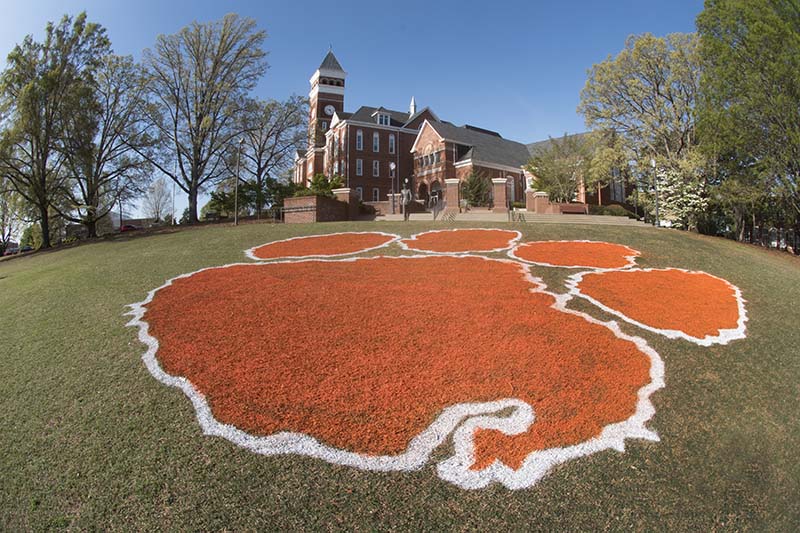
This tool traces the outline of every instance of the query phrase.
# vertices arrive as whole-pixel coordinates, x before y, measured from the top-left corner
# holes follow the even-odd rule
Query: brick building
[[[329,51],[310,80],[308,146],[306,152],[298,151],[295,160],[294,183],[308,185],[315,174],[342,176],[345,186],[354,190],[363,201],[386,201],[389,194],[400,190],[406,178],[417,199],[429,204],[432,198],[442,199],[446,179],[464,181],[471,173],[478,173],[488,179],[507,179],[506,197],[510,201],[524,201],[527,177],[523,168],[540,142],[527,145],[506,139],[496,132],[469,125],[457,126],[441,119],[428,107],[418,110],[413,96],[408,111],[399,111],[381,107],[362,106],[354,112],[345,112],[346,73],[333,53]],[[578,200],[583,202],[586,196],[581,188]]]
[[[522,198],[525,182],[522,167],[530,157],[525,145],[504,139],[497,133],[471,126],[458,127],[441,119],[428,107],[417,110],[413,96],[408,111],[399,111],[381,107],[362,106],[354,112],[345,112],[344,101],[347,74],[331,50],[310,79],[308,149],[296,155],[294,178],[295,183],[307,185],[315,174],[342,176],[346,186],[355,190],[364,201],[386,200],[388,194],[399,191],[406,178],[417,198],[428,201],[431,196],[440,196],[446,178],[463,179],[474,171],[488,178],[509,177],[509,195],[511,199]]]

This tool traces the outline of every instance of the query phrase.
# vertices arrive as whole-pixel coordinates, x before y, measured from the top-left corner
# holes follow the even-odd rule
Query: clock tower
[[[334,113],[344,111],[344,95],[346,74],[332,51],[329,51],[316,71],[309,81],[311,87],[309,95],[309,115],[307,164],[307,176],[312,178],[314,174],[323,172],[325,133],[330,127]]]

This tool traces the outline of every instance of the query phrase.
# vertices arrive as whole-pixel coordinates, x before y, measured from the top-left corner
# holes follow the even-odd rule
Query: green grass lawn
[[[498,485],[468,492],[438,478],[434,461],[413,473],[371,473],[299,456],[261,457],[220,438],[202,436],[192,406],[182,392],[154,380],[140,360],[144,348],[123,312],[168,278],[204,267],[246,261],[242,251],[255,245],[302,234],[374,229],[408,235],[434,227],[426,223],[344,223],[340,224],[217,226],[80,246],[0,263],[0,432],[0,530],[65,528],[126,530],[309,529],[647,529],[694,530],[725,529],[794,530],[800,519],[800,259],[728,241],[653,228],[558,225],[519,226],[526,239],[589,239],[623,243],[643,252],[639,266],[696,268],[724,278],[742,289],[749,315],[747,339],[707,349],[681,340],[669,340],[623,323],[623,331],[646,338],[665,361],[666,387],[652,396],[657,413],[648,425],[662,437],[659,443],[629,439],[625,453],[606,451],[560,465],[532,488],[512,492]],[[569,271],[531,267],[555,290]],[[585,304],[575,305],[600,318],[611,318]]]

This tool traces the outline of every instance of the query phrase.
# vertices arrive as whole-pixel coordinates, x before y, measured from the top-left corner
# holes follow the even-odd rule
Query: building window
[[[396,149],[396,139],[394,134],[390,134],[389,137],[389,152],[390,154],[394,154]]]
[[[438,152],[437,151],[434,155],[434,163],[439,163],[440,161],[440,153]]]
[[[363,160],[361,159],[357,159],[356,162],[356,175],[358,176],[362,176],[363,174]]]
[[[380,146],[379,132],[374,132],[373,135],[373,144],[372,151],[375,152],[379,152]]]
[[[322,121],[321,126],[322,131],[326,131],[328,127],[328,122],[326,121]]]
[[[389,126],[390,124],[390,116],[385,114],[379,114],[378,117],[378,123],[381,125]]]
[[[376,202],[379,201],[380,197],[380,192],[378,188],[373,188],[372,191],[372,201]]]
[[[357,130],[356,135],[356,150],[360,151],[363,150],[363,134],[362,130]]]
[[[356,190],[357,196],[360,201],[363,201],[363,188],[359,186],[360,187],[356,187]]]
[[[374,161],[373,162],[373,177],[379,177],[379,170],[380,162],[376,160]]]

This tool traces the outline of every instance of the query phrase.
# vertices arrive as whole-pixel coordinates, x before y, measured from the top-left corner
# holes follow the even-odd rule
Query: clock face
[[[329,116],[331,116],[334,114],[335,110],[334,106],[330,105],[326,105],[324,109],[325,114]]]

